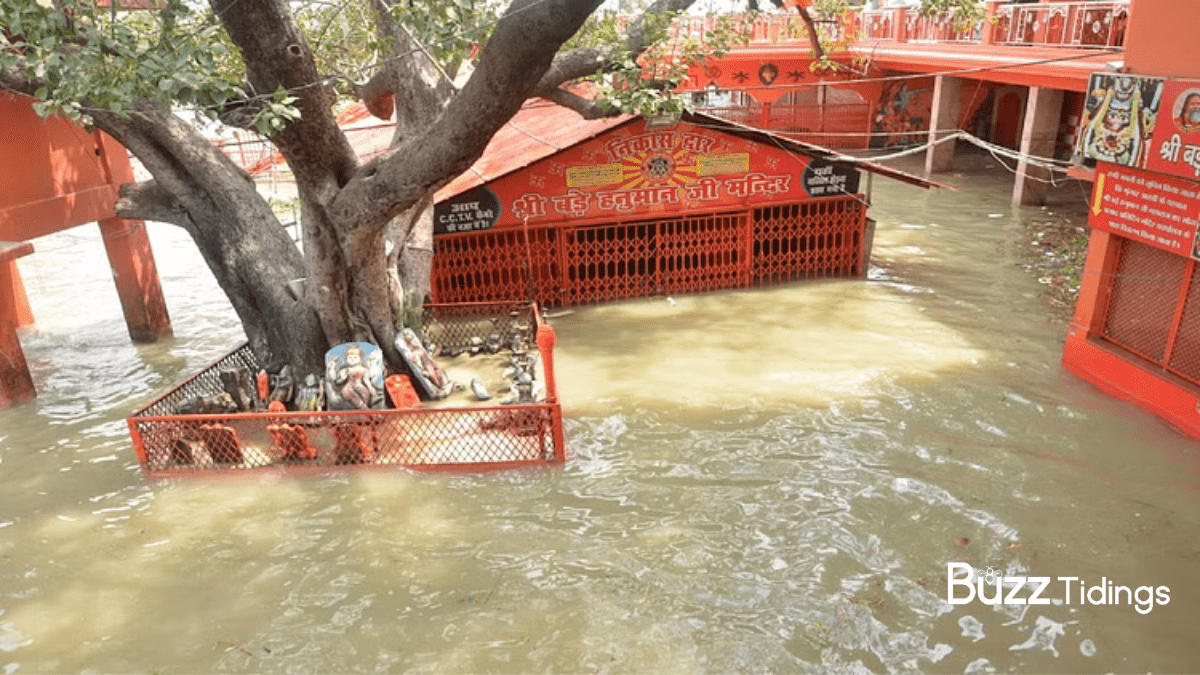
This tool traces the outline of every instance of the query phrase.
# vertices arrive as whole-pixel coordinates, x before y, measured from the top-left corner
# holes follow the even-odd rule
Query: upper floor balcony
[[[916,6],[868,10],[853,10],[842,17],[825,19],[816,16],[818,32],[829,42],[859,42],[936,43],[1107,50],[1122,49],[1131,0],[1116,0],[1059,2],[1051,0],[1037,4],[1006,4],[996,1],[985,2],[983,15],[974,19],[956,20],[952,14],[922,14]],[[764,47],[795,43],[799,46],[808,45],[808,39],[804,24],[797,15],[761,15],[746,25],[749,47]],[[701,38],[716,25],[715,17],[691,17],[680,24],[681,33],[689,37]]]

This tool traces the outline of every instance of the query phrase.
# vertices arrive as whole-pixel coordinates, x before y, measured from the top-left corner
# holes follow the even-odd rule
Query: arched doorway
[[[996,106],[996,116],[993,142],[1004,147],[1016,150],[1018,147],[1024,109],[1024,102],[1021,96],[1014,92],[1009,91],[1000,96]]]

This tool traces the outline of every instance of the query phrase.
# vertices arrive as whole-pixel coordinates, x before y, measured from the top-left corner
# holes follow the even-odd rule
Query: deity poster
[[[1193,180],[1200,179],[1200,80],[1169,79],[1098,73],[1091,75],[1080,137],[1080,151],[1083,157],[1125,167],[1147,170]]]

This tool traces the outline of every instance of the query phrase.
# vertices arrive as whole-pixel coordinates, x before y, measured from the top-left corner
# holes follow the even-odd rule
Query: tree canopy
[[[162,0],[154,10],[132,12],[100,7],[91,0],[0,0],[0,87],[33,98],[40,113],[58,112],[106,131],[130,150],[149,171],[153,179],[123,188],[117,209],[120,216],[173,223],[189,231],[237,312],[254,349],[265,364],[293,363],[301,374],[318,370],[324,348],[341,342],[366,341],[381,345],[391,363],[400,362],[392,344],[398,318],[384,240],[391,229],[399,242],[412,241],[435,190],[468,168],[482,153],[490,137],[532,96],[542,96],[591,114],[669,104],[674,86],[671,76],[713,48],[687,44],[649,78],[640,59],[663,34],[672,13],[687,8],[693,0],[657,0],[637,18],[619,22],[611,15],[592,16],[601,0],[515,0],[503,9],[481,0],[422,3],[363,0],[284,2],[280,0],[210,0],[207,8],[176,0]],[[283,156],[297,181],[303,237],[303,255],[290,240],[246,173],[207,141],[196,123],[212,120],[264,134]],[[357,97],[397,122],[390,150],[361,163],[335,121],[334,104]],[[428,255],[420,246],[400,246],[418,258],[402,282],[418,302],[428,283]],[[612,96],[598,101],[580,99],[562,86],[603,72]],[[299,298],[287,289],[298,279],[304,280]],[[660,77],[660,87],[629,87]],[[470,65],[470,74],[461,85],[460,72]]]
[[[365,341],[381,345],[390,364],[401,363],[392,341],[404,307],[394,302],[399,284],[408,303],[420,302],[428,291],[431,248],[429,212],[434,192],[471,166],[493,135],[531,97],[543,97],[592,117],[620,112],[676,112],[687,103],[674,92],[692,63],[721,53],[743,34],[732,20],[700,41],[670,35],[671,19],[695,0],[656,0],[631,19],[598,10],[602,0],[514,0],[505,8],[484,0],[444,0],[428,3],[387,0],[210,0],[206,8],[180,0],[158,0],[150,11],[123,11],[88,0],[0,0],[0,88],[32,98],[41,114],[58,112],[106,131],[133,152],[153,179],[122,188],[118,216],[178,224],[190,233],[239,316],[259,360],[274,367],[290,362],[300,374],[318,371],[325,348],[342,342]],[[263,134],[278,150],[296,176],[304,253],[293,244],[248,175],[205,138],[200,128],[214,121]],[[335,122],[335,104],[361,98],[374,113],[396,119],[395,135],[388,151],[362,163]],[[570,91],[569,85],[587,77],[601,87],[601,97],[587,100]],[[390,260],[384,253],[387,237],[398,243]]]

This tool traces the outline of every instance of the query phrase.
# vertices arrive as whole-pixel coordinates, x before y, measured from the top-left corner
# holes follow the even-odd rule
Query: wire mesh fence
[[[1109,296],[1100,333],[1101,338],[1196,384],[1200,384],[1200,272],[1195,261],[1137,241],[1121,238],[1115,272],[1109,281]]]
[[[355,466],[396,466],[466,470],[480,470],[561,463],[566,460],[561,411],[553,385],[551,345],[540,340],[537,306],[509,302],[430,305],[424,310],[427,339],[447,349],[464,350],[497,333],[511,337],[514,350],[539,350],[547,383],[545,400],[530,403],[463,407],[421,407],[359,411],[331,411],[243,412],[228,414],[179,414],[187,402],[222,393],[221,372],[235,369],[259,370],[259,365],[248,345],[242,346],[160,396],[127,419],[132,441],[143,469],[152,475],[175,475],[258,469],[325,469]]]

